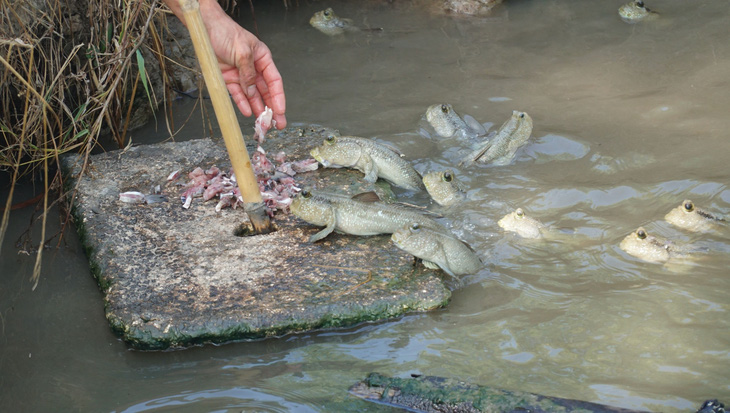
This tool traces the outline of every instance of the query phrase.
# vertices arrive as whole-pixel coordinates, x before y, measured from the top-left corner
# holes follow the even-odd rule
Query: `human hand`
[[[277,128],[282,130],[286,125],[285,110],[285,97],[282,79],[274,63],[272,55],[268,47],[255,36],[241,27],[226,15],[229,21],[224,24],[214,24],[208,27],[212,46],[215,53],[218,58],[224,81],[234,101],[242,113],[246,116],[254,115],[259,116],[267,106],[272,109]]]
[[[200,12],[209,35],[212,48],[217,57],[226,86],[238,108],[246,116],[259,116],[268,105],[272,110],[277,129],[282,129],[286,126],[285,109],[286,105],[282,79],[274,63],[272,55],[268,47],[254,35],[244,29],[225,13],[216,0],[199,0]],[[178,18],[185,22],[178,0],[164,0]]]

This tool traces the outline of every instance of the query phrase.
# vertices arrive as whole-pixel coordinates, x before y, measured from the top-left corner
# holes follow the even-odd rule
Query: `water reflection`
[[[203,390],[153,399],[119,410],[112,410],[122,413],[149,412],[171,411],[182,412],[214,412],[239,411],[274,412],[316,412],[317,410],[307,405],[289,401],[284,398],[253,389],[235,388],[223,390]]]

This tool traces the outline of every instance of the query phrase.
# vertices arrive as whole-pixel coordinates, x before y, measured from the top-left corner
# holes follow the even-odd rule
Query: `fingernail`
[[[246,96],[249,97],[249,98],[254,96],[257,90],[255,85],[251,85],[247,87],[245,91]]]

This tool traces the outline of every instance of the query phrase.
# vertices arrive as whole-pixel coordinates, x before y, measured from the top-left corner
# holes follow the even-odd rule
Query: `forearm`
[[[229,19],[228,15],[223,11],[217,0],[197,0],[199,4],[200,12],[207,27],[213,22]],[[183,24],[186,24],[181,2],[188,1],[191,0],[163,0],[163,1]]]

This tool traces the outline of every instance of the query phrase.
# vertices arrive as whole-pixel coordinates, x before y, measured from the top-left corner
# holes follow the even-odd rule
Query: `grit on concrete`
[[[291,215],[278,214],[275,219],[278,230],[269,234],[243,237],[233,234],[247,218],[242,209],[215,211],[216,198],[206,202],[197,197],[189,209],[183,209],[180,196],[188,172],[199,166],[205,169],[215,165],[226,171],[231,167],[223,142],[202,140],[141,146],[91,156],[87,174],[79,176],[81,156],[65,158],[64,165],[70,186],[77,184],[73,199],[73,214],[93,272],[105,296],[106,316],[112,328],[134,348],[151,350],[274,336],[316,329],[349,326],[366,321],[388,319],[408,312],[429,310],[447,305],[451,293],[442,280],[442,274],[414,264],[413,257],[397,249],[387,236],[357,237],[334,233],[318,243],[308,243],[309,236],[321,229],[310,225]],[[291,160],[310,158],[308,150],[333,131],[317,125],[270,132],[264,146],[269,155],[284,150]],[[363,175],[357,171],[321,169],[294,176],[299,186],[313,186],[351,193],[368,188],[359,183]],[[158,184],[169,201],[155,204],[127,204],[119,201],[119,193],[132,190],[148,193]],[[169,174],[179,168],[184,178],[171,182],[165,181]]]

